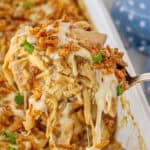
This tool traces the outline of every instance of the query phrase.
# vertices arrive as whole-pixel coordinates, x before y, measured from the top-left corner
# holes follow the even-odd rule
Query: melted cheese
[[[91,55],[89,51],[83,48],[80,49],[80,50],[70,54],[68,58],[68,63],[71,64],[72,68],[73,75],[76,76],[77,76],[78,73],[77,68],[76,61],[75,60],[75,56],[79,56],[89,60],[92,61],[92,59]]]
[[[36,42],[36,38],[32,36],[28,36],[27,39],[28,42],[32,44],[35,44]]]
[[[46,15],[49,15],[53,13],[54,9],[55,8],[51,7],[47,4],[43,4],[42,6],[41,4],[41,9],[44,11]]]
[[[80,56],[91,61],[92,61],[92,57],[90,52],[87,50],[83,48],[79,49],[81,50],[75,52],[74,55],[79,56]]]
[[[58,53],[59,52],[57,52],[50,54],[50,56],[49,57],[54,60],[57,59],[61,58],[60,57]]]
[[[28,34],[24,31],[20,31],[17,35],[19,37],[27,35]]]
[[[60,23],[59,28],[58,39],[59,37],[59,44],[57,45],[63,45],[67,43],[71,40],[70,38],[66,36],[67,31],[69,30],[70,24],[68,23]]]
[[[46,30],[47,32],[51,30],[53,30],[53,26],[52,25],[48,25],[46,28]]]
[[[34,98],[30,98],[29,100],[29,104],[32,105],[33,105],[34,110],[39,110],[43,112],[47,112],[47,108],[45,102],[45,95],[42,95],[41,99],[39,100],[35,100]]]
[[[37,17],[39,13],[39,10],[43,10],[47,16],[48,15],[49,15],[53,13],[54,9],[55,8],[51,7],[47,4],[44,4],[37,7],[35,7],[33,8],[33,12],[30,16],[30,19],[33,21],[37,22]],[[42,20],[39,20],[39,22],[43,22],[43,20],[47,21],[47,20],[43,18]]]
[[[103,74],[99,71],[97,71],[97,80],[99,84],[99,88],[95,96],[97,107],[97,116],[95,130],[95,135],[94,140],[95,144],[99,143],[100,142],[102,137],[101,138],[102,133],[101,128],[100,129],[101,125],[102,112],[105,111],[106,102],[109,107],[112,100],[112,98],[113,98],[117,99],[116,90],[118,83],[116,78],[114,74],[106,75],[101,75]],[[111,110],[106,110],[109,111]]]
[[[69,144],[72,136],[73,122],[73,121],[69,116],[70,108],[70,104],[67,104],[62,114],[62,116],[60,120],[61,130],[61,135],[59,139],[59,142],[65,144]]]
[[[37,14],[35,13],[33,14],[31,14],[29,18],[33,21],[36,21],[37,19]]]
[[[15,34],[16,37],[27,36],[27,41],[32,44],[35,44],[36,42],[36,38],[32,35],[30,34],[30,30],[33,29],[29,26],[22,26],[24,25],[20,26],[20,29],[18,30],[16,36]]]

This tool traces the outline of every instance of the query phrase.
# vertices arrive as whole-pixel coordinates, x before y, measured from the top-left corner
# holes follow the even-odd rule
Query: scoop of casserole
[[[20,29],[12,39],[9,50],[7,54],[2,68],[8,83],[13,89],[13,94],[6,95],[7,98],[3,98],[6,104],[6,99],[14,99],[14,96],[19,92],[22,96],[24,100],[22,104],[18,107],[9,101],[9,108],[15,116],[22,120],[21,128],[15,130],[15,131],[19,139],[20,130],[24,133],[28,133],[28,136],[32,136],[41,134],[44,142],[41,146],[41,150],[45,148],[64,150],[65,149],[85,150],[83,149],[92,150],[102,149],[108,145],[113,137],[115,130],[117,116],[116,111],[116,102],[119,96],[121,95],[127,84],[125,78],[125,69],[126,63],[122,60],[123,54],[116,49],[108,46],[103,46],[106,39],[106,35],[95,31],[92,31],[90,25],[86,22],[68,22],[64,19],[62,20],[50,21],[38,27],[27,27]],[[34,143],[37,143],[36,137],[32,139]]]

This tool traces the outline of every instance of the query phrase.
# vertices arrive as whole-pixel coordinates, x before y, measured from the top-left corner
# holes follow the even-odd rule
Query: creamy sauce
[[[72,136],[73,122],[73,121],[69,116],[70,108],[70,104],[67,104],[62,114],[62,116],[60,120],[61,130],[61,135],[59,139],[59,141],[60,143],[69,144]]]
[[[30,18],[32,21],[36,21],[37,19],[37,14],[35,13],[30,15]]]
[[[46,28],[46,30],[47,32],[51,30],[53,30],[53,26],[52,25],[48,25]]]
[[[102,137],[101,124],[102,112],[105,111],[106,102],[109,107],[113,97],[114,98],[116,99],[117,95],[116,94],[116,90],[118,83],[116,78],[114,74],[106,75],[101,75],[103,74],[99,71],[97,71],[97,80],[99,84],[99,88],[95,96],[97,107],[97,116],[95,130],[95,136],[93,142],[94,140],[95,144],[99,143],[100,142]],[[111,110],[106,110],[109,111]]]
[[[61,58],[60,57],[58,53],[59,52],[57,52],[50,54],[50,56],[49,57],[54,60],[57,59]]]
[[[47,108],[45,102],[45,95],[42,95],[41,99],[39,100],[38,101],[33,98],[30,98],[29,100],[29,104],[32,105],[34,106],[32,107],[36,110],[39,110],[43,112],[47,112]]]
[[[74,55],[79,56],[80,56],[91,61],[92,61],[92,57],[90,52],[86,49],[85,48],[81,48],[80,50],[75,52]]]
[[[53,13],[54,10],[55,9],[51,7],[47,4],[43,4],[42,6],[41,4],[41,9],[43,9],[43,10],[47,16],[48,15],[49,15]]]
[[[16,35],[19,37],[27,35],[28,34],[24,31],[20,32]]]
[[[28,36],[27,39],[28,42],[32,44],[35,44],[36,42],[36,38],[32,36]]]
[[[59,45],[63,45],[69,42],[70,41],[72,40],[70,38],[66,36],[67,31],[69,30],[70,24],[68,23],[61,23],[59,26],[59,31],[58,35],[59,41]]]
[[[11,109],[14,114],[14,115],[24,118],[25,115],[24,114],[23,110],[17,109],[16,107],[17,105],[14,100],[16,95],[15,93],[12,93],[1,99],[3,101],[9,101],[10,103],[10,105],[9,105]]]
[[[48,4],[44,4],[38,7],[33,8],[33,12],[34,11],[30,16],[30,18],[32,21],[36,21],[37,23],[37,15],[39,14],[39,10],[43,10],[47,16],[48,15],[49,15],[53,13],[54,10],[51,6],[50,8]],[[42,19],[46,21],[48,21],[44,19],[44,18]],[[41,22],[42,22],[42,20],[38,20]]]
[[[29,26],[20,25],[19,28],[19,29],[15,35],[14,37],[19,37],[28,35],[30,32],[29,32],[31,29],[31,27]]]

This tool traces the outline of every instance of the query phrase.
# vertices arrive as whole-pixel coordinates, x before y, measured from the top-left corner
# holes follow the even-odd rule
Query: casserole
[[[76,19],[70,10],[70,16],[64,17],[60,20],[51,20],[45,23],[32,25],[33,27],[23,25],[13,36],[9,48],[4,60],[1,77],[1,122],[2,142],[0,143],[2,149],[12,148],[19,149],[91,149],[114,149],[122,149],[119,143],[113,140],[116,126],[118,130],[126,125],[129,119],[132,126],[136,124],[131,115],[128,102],[123,97],[119,97],[125,89],[127,85],[125,77],[125,72],[124,68],[126,64],[122,59],[123,55],[115,48],[111,48],[108,46],[102,47],[106,39],[105,34],[95,32],[88,22],[86,18],[79,8],[75,5],[76,11],[80,14]],[[137,126],[135,128],[136,132],[135,136],[139,139],[138,144],[142,149],[146,148],[145,143]],[[98,11],[98,1],[93,1],[93,4],[90,6],[87,0],[85,3],[89,9],[89,13],[95,6],[95,12]],[[115,105],[121,101],[121,110]],[[121,125],[117,125],[117,121],[126,122]],[[62,0],[59,6],[62,9]],[[63,1],[66,3],[74,1]],[[105,32],[101,28],[100,32]],[[122,146],[126,147],[127,143]],[[80,3],[83,9],[83,4]],[[62,10],[65,11],[65,6]],[[126,113],[125,118],[123,113]],[[73,3],[72,6],[77,3]],[[121,139],[125,142],[123,138]],[[122,142],[120,139],[118,141]]]

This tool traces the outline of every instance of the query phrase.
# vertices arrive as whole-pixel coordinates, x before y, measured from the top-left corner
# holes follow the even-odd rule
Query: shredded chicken
[[[19,145],[20,150],[25,148],[28,149],[39,149],[37,145],[41,140],[44,143],[39,146],[44,149],[54,149],[93,150],[102,149],[111,143],[111,140],[115,131],[116,121],[117,86],[121,84],[125,84],[125,79],[123,75],[121,81],[115,71],[119,71],[117,67],[117,62],[122,62],[123,69],[126,65],[122,59],[122,54],[108,47],[102,47],[105,40],[105,35],[92,31],[87,22],[68,22],[61,20],[56,21],[43,24],[41,28],[35,27],[27,27],[18,31],[11,41],[10,47],[5,59],[2,70],[7,81],[6,82],[14,91],[15,95],[18,91],[23,94],[24,99],[24,103],[18,106],[14,103],[10,103],[8,109],[14,111],[16,115],[13,120],[17,126],[7,124],[11,127],[8,128],[9,132],[21,130],[27,137],[17,133],[17,145],[19,140],[23,140],[22,147]],[[104,66],[100,66],[105,63],[105,59],[108,60],[107,64],[111,63],[111,56],[117,57],[116,63],[113,63],[110,69]],[[95,62],[93,58],[97,53],[101,53],[103,58],[99,64],[99,62]],[[41,133],[41,138],[39,141],[33,138],[34,130]],[[27,50],[21,43],[26,43],[30,45]],[[110,56],[103,52],[105,48],[108,52],[109,50]],[[10,114],[6,115],[6,119],[11,118]],[[18,112],[23,114],[22,119]],[[48,27],[52,32],[47,31]],[[31,54],[29,50],[33,49]],[[7,123],[1,119],[3,123]],[[2,106],[5,104],[2,101]],[[15,97],[10,97],[11,99]]]
[[[102,47],[106,40],[106,35],[104,34],[100,34],[94,31],[88,31],[81,29],[71,29],[70,36],[78,41],[79,44],[89,49],[94,48],[98,48],[100,49]]]

